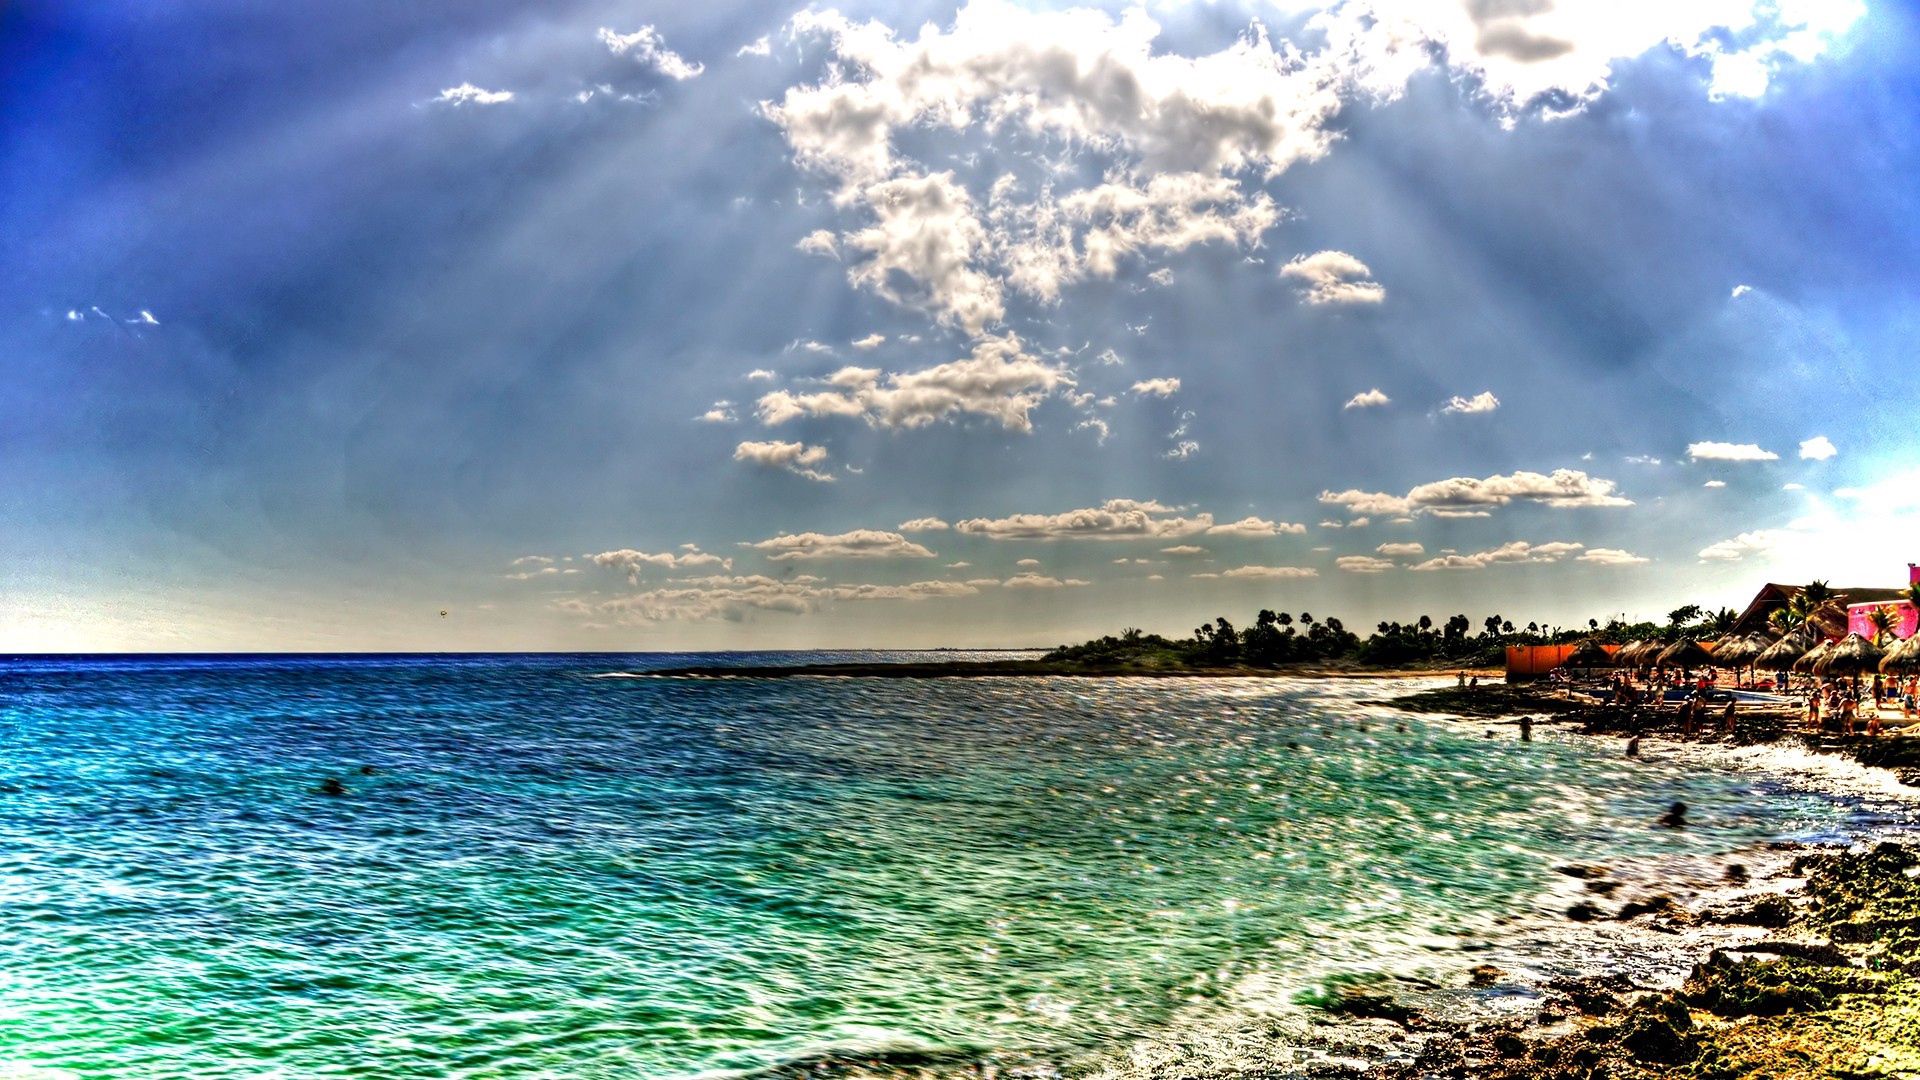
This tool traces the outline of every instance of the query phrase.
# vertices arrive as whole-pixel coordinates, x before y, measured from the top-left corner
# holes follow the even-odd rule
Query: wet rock
[[[1620,920],[1630,920],[1641,915],[1672,912],[1677,909],[1671,897],[1664,895],[1655,896],[1632,900],[1624,904],[1614,917]]]
[[[1577,864],[1565,864],[1554,867],[1554,871],[1566,876],[1581,880],[1588,880],[1603,877],[1610,871],[1605,867]]]
[[[1584,886],[1585,891],[1603,897],[1609,897],[1619,888],[1621,883],[1614,881],[1587,881]]]
[[[1693,1041],[1690,1037],[1693,1030],[1692,1018],[1686,1006],[1671,998],[1642,998],[1618,1028],[1619,1044],[1636,1059],[1663,1064],[1680,1064],[1695,1056]]]
[[[1758,899],[1748,905],[1713,914],[1708,921],[1726,925],[1750,926],[1774,929],[1783,928],[1789,925],[1793,916],[1793,907],[1785,896],[1766,896]]]
[[[1589,922],[1604,916],[1604,912],[1594,904],[1585,901],[1574,904],[1566,910],[1566,917],[1577,922]]]
[[[1401,1003],[1389,992],[1365,986],[1348,986],[1341,989],[1338,995],[1329,1006],[1330,1011],[1353,1017],[1386,1019],[1404,1026],[1418,1018],[1417,1010]]]
[[[1508,974],[1503,970],[1491,964],[1481,964],[1469,970],[1469,981],[1471,986],[1478,988],[1488,987],[1494,985]]]

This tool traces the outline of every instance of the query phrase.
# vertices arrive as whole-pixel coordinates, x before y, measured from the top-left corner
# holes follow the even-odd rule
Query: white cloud
[[[839,252],[838,239],[834,233],[825,229],[817,229],[803,236],[795,245],[796,249],[806,254],[828,257],[838,257]]]
[[[869,351],[885,343],[887,339],[886,335],[875,332],[850,342],[853,348],[863,351]]]
[[[1658,466],[1662,464],[1662,460],[1660,458],[1648,455],[1630,455],[1623,458],[1626,463],[1639,465],[1654,466]]]
[[[1209,551],[1205,547],[1189,544],[1164,547],[1159,550],[1163,554],[1178,557],[1194,557],[1208,555]],[[1127,561],[1123,559],[1115,561]]]
[[[1148,275],[1148,280],[1155,285],[1161,287],[1167,287],[1172,285],[1175,279],[1173,271],[1169,268],[1164,267],[1154,271]]]
[[[736,52],[736,57],[765,57],[771,55],[771,45],[768,35],[763,35],[754,41],[740,47]]]
[[[725,401],[719,401],[695,419],[701,422],[712,423],[736,423],[737,418],[733,411],[731,402]]]
[[[1077,509],[1055,514],[1016,514],[996,519],[977,518],[957,522],[954,527],[960,532],[999,540],[1124,539],[1183,538],[1203,534],[1216,527],[1210,514],[1182,515],[1178,510],[1150,501],[1114,499],[1094,508]]]
[[[1336,558],[1336,565],[1340,570],[1353,573],[1372,574],[1384,573],[1395,569],[1396,565],[1392,560],[1363,555],[1349,555]]]
[[[1372,279],[1369,267],[1353,255],[1338,250],[1324,250],[1313,254],[1296,256],[1279,270],[1282,277],[1294,279],[1303,284],[1303,300],[1312,305],[1378,304],[1385,299],[1385,289]]]
[[[1198,443],[1192,440],[1181,440],[1162,454],[1164,458],[1175,460],[1184,460],[1191,457],[1199,451],[1200,447]]]
[[[1744,284],[1737,284],[1731,289],[1730,298],[1737,299],[1750,293],[1753,291],[1751,286]]]
[[[805,393],[778,390],[760,398],[756,407],[761,421],[772,426],[803,417],[858,417],[879,427],[920,427],[961,413],[988,417],[1009,430],[1031,431],[1030,414],[1049,394],[1075,385],[1066,368],[1050,365],[1024,353],[1020,339],[1012,334],[976,341],[971,356],[917,371],[884,374],[875,368],[844,367],[827,378],[829,389]]]
[[[1692,461],[1754,462],[1778,460],[1778,455],[1755,444],[1738,444],[1723,442],[1708,441],[1689,444],[1687,453]]]
[[[1499,407],[1501,401],[1490,391],[1485,391],[1470,398],[1457,395],[1450,398],[1441,408],[1441,412],[1447,414],[1476,414],[1492,412]]]
[[[1609,566],[1619,566],[1644,564],[1652,560],[1624,550],[1607,548],[1595,548],[1586,551],[1577,557],[1579,561]]]
[[[1837,455],[1837,449],[1830,439],[1823,435],[1802,441],[1799,445],[1799,458],[1806,460],[1825,461]]]
[[[1756,530],[1743,533],[1735,537],[1712,544],[1700,551],[1697,556],[1704,561],[1738,561],[1753,555],[1770,553],[1788,535],[1782,530]]]
[[[1786,491],[1804,491],[1806,487],[1802,484],[1797,482],[1790,482],[1783,485],[1781,490]]]
[[[803,560],[833,558],[933,558],[933,552],[895,532],[866,529],[858,529],[838,534],[824,534],[816,532],[778,535],[769,539],[744,545],[765,554],[773,561]]]
[[[511,565],[515,567],[551,566],[555,562],[553,558],[540,555],[527,555],[513,559]]]
[[[1703,484],[1703,488],[1714,489],[1724,488],[1727,486],[1724,480],[1715,479],[1707,481]]]
[[[1305,533],[1306,528],[1303,524],[1271,521],[1254,516],[1249,516],[1237,521],[1209,526],[1205,531],[1207,535],[1219,535],[1249,537],[1270,537],[1283,534],[1300,535]]]
[[[1318,498],[1322,503],[1345,506],[1351,514],[1399,516],[1423,513],[1441,517],[1487,517],[1491,510],[1519,502],[1555,507],[1624,507],[1633,503],[1615,493],[1618,486],[1611,480],[1592,477],[1582,471],[1561,469],[1549,474],[1527,471],[1480,479],[1457,477],[1417,486],[1403,496],[1356,490],[1322,492]]]
[[[598,30],[597,37],[614,55],[631,57],[635,62],[671,79],[683,81],[698,77],[704,70],[704,64],[689,62],[666,46],[664,39],[653,26],[648,25],[628,34],[621,34],[605,26]]]
[[[557,609],[589,618],[624,624],[665,621],[743,620],[757,613],[807,614],[834,602],[919,601],[976,595],[983,583],[929,580],[898,585],[825,583],[819,578],[806,575],[777,579],[762,575],[716,576],[677,579],[641,592],[596,603],[572,597],[556,603]]]
[[[1180,390],[1182,383],[1178,377],[1165,377],[1138,381],[1131,386],[1132,393],[1141,396],[1169,397]]]
[[[1378,546],[1375,551],[1381,555],[1392,557],[1413,557],[1423,555],[1425,551],[1423,544],[1416,542],[1400,542],[1398,543],[1385,543]]]
[[[771,381],[777,378],[776,372],[766,369],[754,369],[746,374],[745,378],[751,381]]]
[[[1291,580],[1315,578],[1319,576],[1316,569],[1308,567],[1246,565],[1223,571],[1221,577],[1263,580]]]
[[[1461,570],[1476,570],[1499,564],[1528,563],[1554,563],[1584,549],[1584,544],[1572,542],[1552,542],[1535,545],[1524,541],[1513,541],[1491,550],[1469,554],[1445,554],[1410,567],[1416,571]]]
[[[950,528],[949,523],[937,517],[923,517],[910,520],[901,524],[898,530],[904,533],[932,531],[942,531]]]
[[[1343,405],[1343,410],[1347,410],[1380,407],[1388,404],[1392,401],[1387,395],[1377,388],[1373,388],[1356,394]]]
[[[811,480],[831,483],[835,478],[830,474],[820,471],[820,466],[826,463],[828,453],[824,447],[812,446],[797,442],[771,441],[747,441],[737,445],[733,456],[735,460],[763,466],[781,468]]]
[[[704,567],[717,567],[731,571],[733,563],[731,559],[700,551],[696,546],[679,552],[650,553],[632,549],[622,549],[586,555],[584,560],[600,567],[614,569],[626,574],[630,582],[636,582],[645,569],[677,570]]]
[[[1080,579],[1061,579],[1031,572],[1027,572],[1009,578],[1001,583],[1002,587],[1013,589],[1051,589],[1087,586],[1090,582]]]
[[[447,88],[442,90],[434,101],[456,107],[471,105],[483,106],[501,104],[513,100],[514,92],[506,90],[487,90],[470,83],[464,83],[457,86]]]

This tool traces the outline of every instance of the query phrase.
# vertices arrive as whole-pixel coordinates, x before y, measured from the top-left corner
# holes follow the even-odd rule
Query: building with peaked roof
[[[1768,629],[1768,621],[1773,611],[1784,608],[1805,586],[1768,583],[1763,586],[1736,621],[1732,632],[1742,635]],[[1852,621],[1852,609],[1857,607],[1866,610],[1879,606],[1902,603],[1905,590],[1900,588],[1872,587],[1832,587],[1831,598],[1849,611],[1849,621]],[[1909,563],[1910,580],[1920,580],[1920,567]]]

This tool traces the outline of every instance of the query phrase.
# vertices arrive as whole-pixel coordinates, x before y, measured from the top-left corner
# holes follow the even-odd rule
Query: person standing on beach
[[[1729,738],[1734,737],[1736,722],[1736,702],[1730,700],[1723,714],[1723,734]]]

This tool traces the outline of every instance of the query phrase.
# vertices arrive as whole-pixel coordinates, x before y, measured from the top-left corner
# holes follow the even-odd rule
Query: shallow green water
[[[816,1054],[919,1049],[1072,1051],[1148,1035],[1187,1005],[1226,998],[1251,975],[1306,988],[1331,967],[1392,967],[1428,940],[1532,903],[1556,862],[1640,852],[1723,849],[1751,839],[1838,829],[1856,808],[1750,778],[1616,758],[1602,746],[1481,738],[1485,726],[1410,722],[1358,703],[1393,685],[1286,681],[684,681],[592,677],[645,664],[590,656],[467,659],[18,665],[7,671],[0,730],[0,1076],[669,1077],[763,1067]],[[1682,834],[1646,826],[1670,798],[1691,802],[1701,826]],[[317,792],[330,774],[347,782],[344,797]]]

